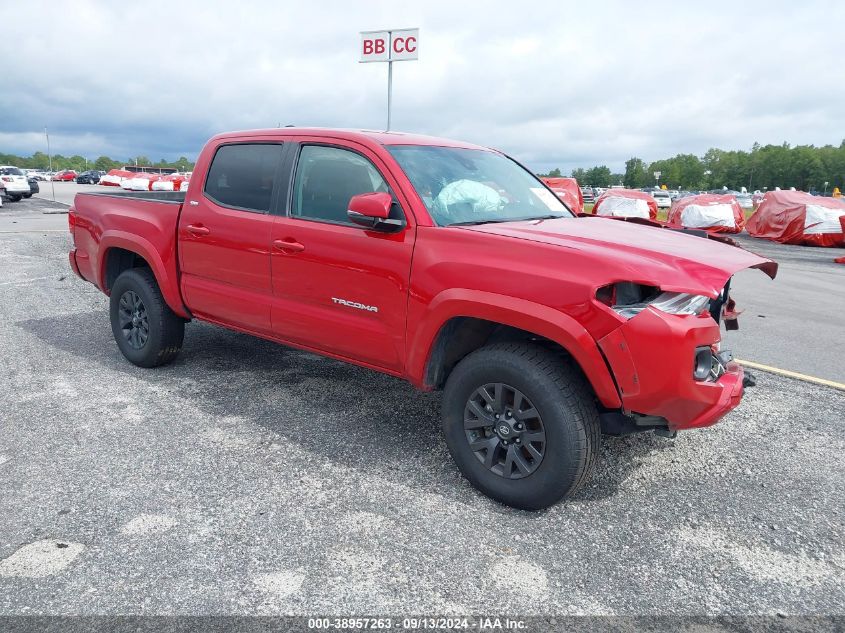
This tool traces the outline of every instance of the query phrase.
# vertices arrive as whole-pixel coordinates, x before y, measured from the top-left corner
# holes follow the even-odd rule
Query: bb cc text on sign
[[[362,32],[360,46],[360,62],[386,62],[391,61],[414,60],[418,59],[419,29],[404,29],[406,30],[384,31]]]

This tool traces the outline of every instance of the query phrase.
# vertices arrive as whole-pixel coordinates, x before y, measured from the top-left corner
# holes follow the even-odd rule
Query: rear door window
[[[205,184],[205,195],[218,204],[228,207],[264,213],[269,213],[273,190],[277,176],[282,154],[282,144],[234,144],[220,146],[212,161]]]

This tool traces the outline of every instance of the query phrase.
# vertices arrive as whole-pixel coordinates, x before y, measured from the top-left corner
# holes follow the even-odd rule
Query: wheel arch
[[[184,305],[179,290],[176,270],[169,272],[154,246],[142,237],[117,231],[109,231],[104,233],[100,241],[98,269],[98,285],[105,294],[110,294],[110,288],[121,272],[130,268],[145,267],[150,269],[166,303],[176,314],[185,318],[190,318],[190,314]]]
[[[423,389],[436,389],[442,386],[453,367],[466,355],[490,342],[505,340],[532,340],[568,355],[580,369],[603,406],[617,409],[622,403],[614,380],[603,356],[592,336],[573,318],[555,309],[525,300],[482,291],[453,289],[444,291],[431,302],[410,348],[408,369],[412,382]]]

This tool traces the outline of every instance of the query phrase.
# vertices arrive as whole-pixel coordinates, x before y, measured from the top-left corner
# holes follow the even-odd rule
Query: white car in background
[[[650,192],[657,203],[658,208],[670,208],[672,203],[670,192],[666,190],[658,190]]]
[[[747,193],[739,193],[735,195],[737,201],[743,209],[753,209],[753,204],[752,195]]]
[[[2,180],[5,190],[5,194],[8,199],[14,202],[18,201],[25,196],[29,197],[31,194],[30,186],[26,176],[22,170],[14,166],[10,166],[0,165],[0,180]]]

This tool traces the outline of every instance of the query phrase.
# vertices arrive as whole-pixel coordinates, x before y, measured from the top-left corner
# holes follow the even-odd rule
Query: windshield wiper
[[[446,226],[461,226],[478,225],[492,223],[501,223],[506,222],[519,221],[519,219],[487,219],[483,220],[478,220],[457,222],[451,223]]]
[[[544,220],[547,219],[557,219],[564,218],[572,216],[548,214],[550,215],[530,217],[531,218],[526,218],[522,221]]]
[[[451,223],[446,226],[461,226],[478,225],[492,223],[499,223],[516,222],[563,218],[570,217],[565,215],[545,215],[543,216],[531,216],[519,218],[498,218],[482,220],[466,221]]]

